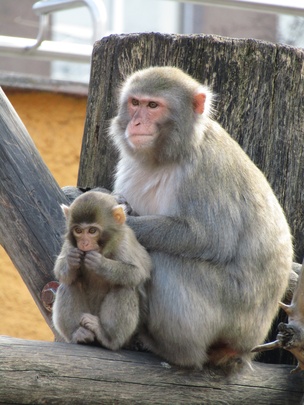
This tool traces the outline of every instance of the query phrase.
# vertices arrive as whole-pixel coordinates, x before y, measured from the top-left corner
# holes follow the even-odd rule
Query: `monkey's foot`
[[[73,333],[71,342],[74,343],[82,344],[86,344],[93,343],[95,340],[95,334],[91,331],[81,326]]]
[[[100,325],[99,318],[96,316],[88,313],[84,313],[86,314],[83,314],[80,320],[80,325],[84,328],[89,332],[93,333],[96,338],[98,339],[98,336],[100,333],[101,326]]]

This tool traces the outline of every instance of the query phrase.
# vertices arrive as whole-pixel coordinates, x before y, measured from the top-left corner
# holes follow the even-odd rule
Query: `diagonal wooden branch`
[[[64,221],[62,212],[59,204],[67,203],[67,199],[43,161],[30,136],[4,92],[0,88],[0,135],[1,139],[0,146],[0,243],[9,255],[24,281],[42,314],[55,335],[59,339],[52,325],[51,313],[46,308],[41,295],[45,285],[52,281],[54,261],[60,249]]]
[[[280,348],[287,350],[293,354],[298,361],[297,367],[292,372],[296,372],[304,370],[304,260],[302,266],[302,268],[298,280],[297,286],[294,292],[290,306],[280,301],[279,306],[285,311],[288,316],[288,323],[280,323],[278,326],[278,330],[277,339],[273,342],[257,346],[251,350],[254,352],[260,352]]]

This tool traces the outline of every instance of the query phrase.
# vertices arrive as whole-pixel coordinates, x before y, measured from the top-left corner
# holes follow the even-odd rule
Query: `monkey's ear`
[[[67,206],[63,204],[61,204],[61,208],[66,218],[67,220],[69,216],[70,207]]]
[[[126,219],[126,216],[122,205],[118,205],[114,207],[113,206],[112,213],[113,217],[118,224],[122,224],[125,223]]]
[[[206,94],[204,93],[199,93],[194,95],[194,99],[193,103],[194,107],[194,111],[199,114],[203,114],[203,113],[205,109]]]

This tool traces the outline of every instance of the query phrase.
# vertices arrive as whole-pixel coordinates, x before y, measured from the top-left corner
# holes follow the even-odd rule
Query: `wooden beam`
[[[43,306],[40,295],[45,284],[54,279],[53,268],[55,258],[60,250],[64,221],[60,206],[67,201],[65,196],[44,163],[26,129],[4,93],[0,87],[0,132],[1,136],[0,149],[0,242],[10,257],[21,276],[50,327],[52,328],[51,315]]]
[[[7,337],[0,337],[0,403],[9,403],[20,404],[31,403],[40,404],[44,403],[53,404],[148,404],[242,404],[268,405],[299,404],[304,393],[303,374],[290,374],[291,366],[254,363],[252,369],[248,368],[238,375],[227,376],[220,370],[206,368],[202,371],[193,371],[170,366],[161,359],[149,353],[123,351],[113,352],[97,347],[16,339]]]

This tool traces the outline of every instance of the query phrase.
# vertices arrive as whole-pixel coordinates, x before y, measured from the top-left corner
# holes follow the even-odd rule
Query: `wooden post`
[[[291,366],[281,365],[270,365],[254,363],[252,369],[247,368],[240,374],[228,376],[221,370],[205,368],[201,371],[192,371],[171,366],[152,354],[126,351],[112,352],[101,348],[61,343],[30,341],[1,337],[0,342],[0,403],[29,404],[80,404],[103,404],[187,404],[268,405],[299,404],[304,393],[303,374],[290,374]]]
[[[46,310],[42,303],[40,295],[43,288],[48,282],[55,279],[52,271],[55,258],[60,249],[64,221],[60,206],[61,203],[66,203],[66,198],[42,160],[26,129],[3,92],[0,88],[0,132],[1,136],[0,149],[0,242],[15,265],[50,327],[52,328],[50,312]]]
[[[153,65],[173,65],[179,67],[203,83],[210,85],[216,95],[216,112],[215,117],[222,125],[239,143],[261,170],[265,173],[286,213],[293,234],[297,262],[301,263],[304,255],[304,216],[302,190],[304,167],[304,144],[303,139],[304,117],[304,78],[303,74],[304,52],[300,49],[253,40],[244,40],[202,35],[167,35],[156,33],[115,35],[104,38],[95,44],[92,59],[92,66],[86,122],[81,157],[78,184],[84,187],[104,186],[111,189],[113,171],[117,159],[117,155],[107,137],[109,122],[116,112],[116,91],[122,80],[133,71]]]

